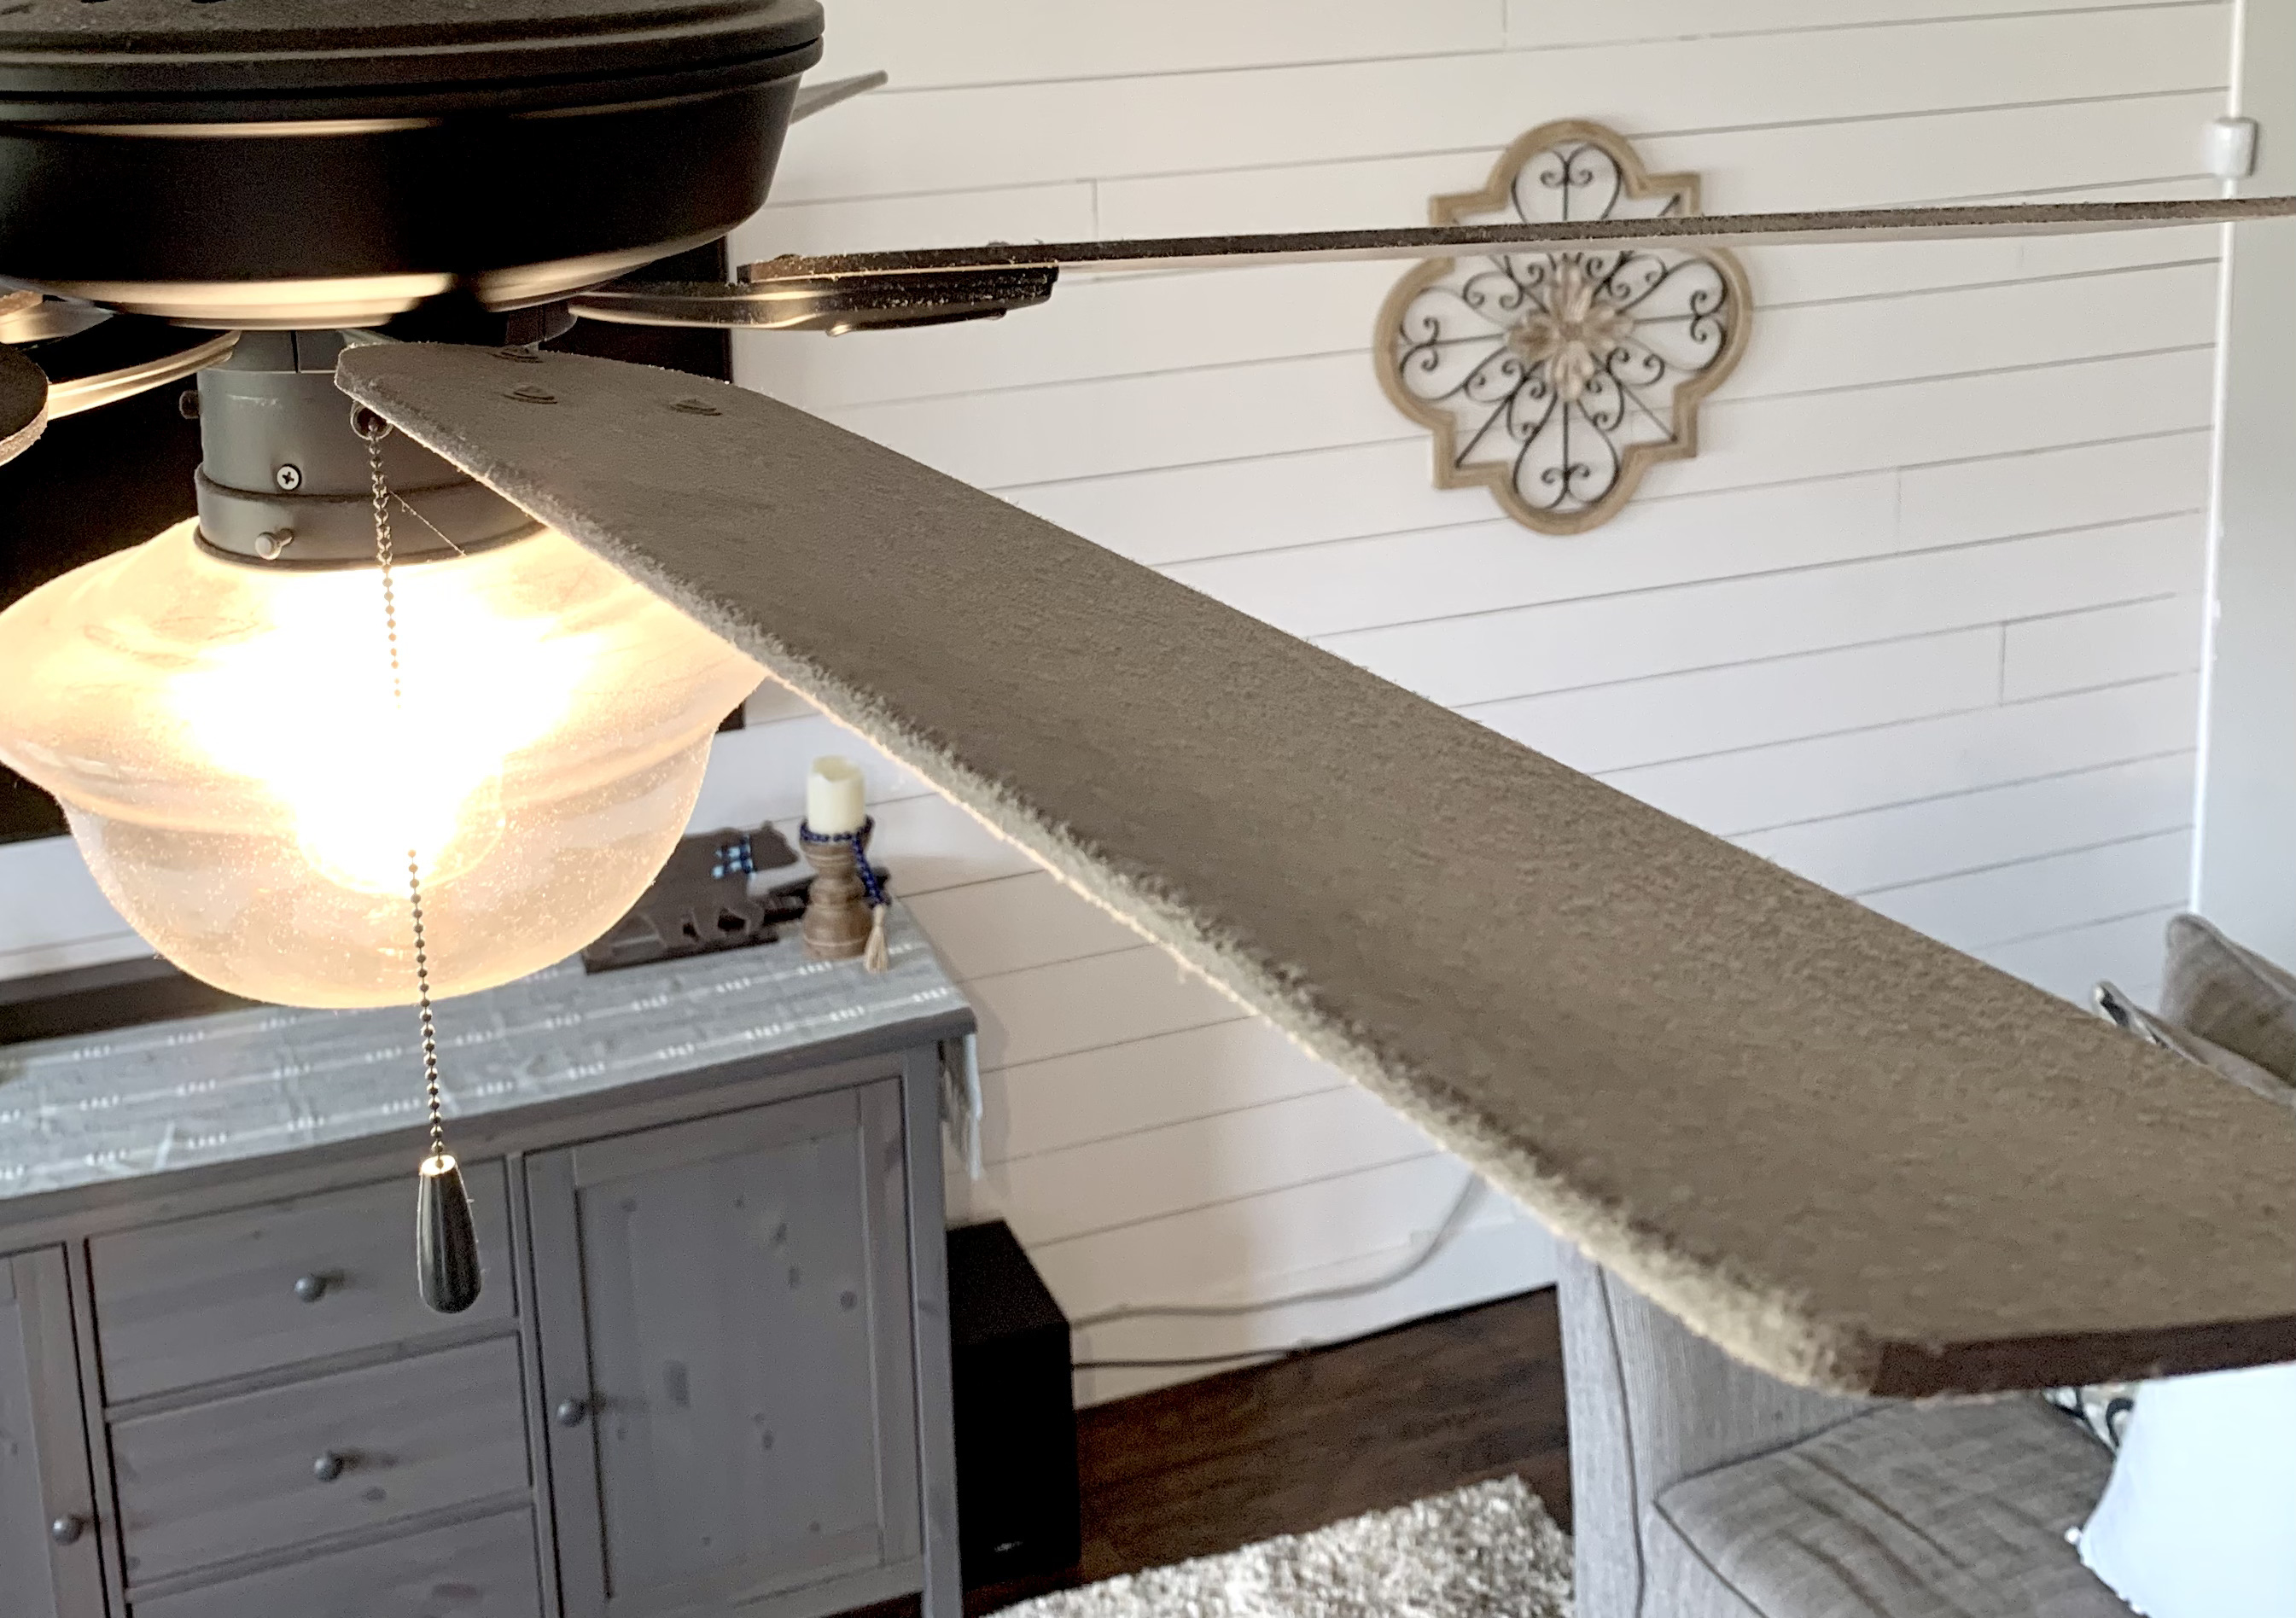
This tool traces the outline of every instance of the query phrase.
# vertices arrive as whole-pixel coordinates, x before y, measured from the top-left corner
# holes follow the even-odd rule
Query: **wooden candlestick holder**
[[[802,854],[815,872],[800,929],[808,954],[817,960],[843,960],[862,957],[867,947],[873,918],[865,887],[858,872],[858,861],[865,857],[872,828],[865,825],[857,839],[824,842],[800,839]]]

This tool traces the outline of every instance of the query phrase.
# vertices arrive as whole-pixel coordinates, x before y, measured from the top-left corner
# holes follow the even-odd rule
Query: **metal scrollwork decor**
[[[1382,384],[1399,410],[1434,432],[1434,481],[1442,488],[1485,485],[1514,519],[1545,534],[1581,534],[1617,513],[1651,463],[1696,454],[1698,403],[1731,372],[1745,345],[1751,304],[1742,267],[1729,252],[1623,248],[1494,254],[1418,266],[1391,292],[1380,315],[1374,354]],[[1598,124],[1574,120],[1545,124],[1521,137],[1501,156],[1484,191],[1432,200],[1433,224],[1566,221],[1699,212],[1695,174],[1648,175],[1624,138]]]

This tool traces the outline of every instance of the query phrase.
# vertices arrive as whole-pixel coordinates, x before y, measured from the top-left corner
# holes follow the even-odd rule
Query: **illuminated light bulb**
[[[675,847],[698,794],[715,726],[765,677],[756,663],[553,530],[462,556],[399,563],[394,572],[403,701],[393,704],[379,579],[373,568],[305,570],[259,567],[207,552],[192,521],[45,584],[0,614],[0,760],[60,798],[88,866],[108,899],[154,948],[195,976],[247,998],[310,1007],[406,1004],[414,999],[408,908],[409,852],[420,864],[434,995],[462,994],[503,983],[563,958],[607,930],[636,899]]]

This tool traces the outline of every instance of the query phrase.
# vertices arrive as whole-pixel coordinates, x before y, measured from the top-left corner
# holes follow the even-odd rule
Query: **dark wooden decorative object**
[[[858,843],[800,840],[800,851],[815,872],[801,924],[801,935],[808,953],[817,960],[832,960],[861,958],[866,950],[872,929],[872,910],[858,867],[861,852],[866,847],[867,833],[865,829]]]

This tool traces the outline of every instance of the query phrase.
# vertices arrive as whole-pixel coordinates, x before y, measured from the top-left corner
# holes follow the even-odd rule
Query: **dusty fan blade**
[[[2289,1111],[1158,574],[802,412],[731,386],[586,357],[388,345],[346,351],[337,380],[353,397],[716,629],[806,697],[1416,1122],[1578,1244],[1734,1354],[1782,1377],[1836,1389],[1910,1395],[2085,1381],[2296,1357],[2296,1159]]]
[[[49,414],[58,418],[98,407],[184,378],[226,356],[238,341],[238,332],[195,332],[155,319],[118,315],[103,323],[42,344],[37,353],[51,379]]]
[[[1729,248],[1820,242],[1884,242],[2106,232],[2268,219],[2296,214],[2296,196],[2143,202],[1970,206],[1676,217],[1528,225],[1488,225],[1013,244],[816,257],[789,256],[745,266],[733,284],[611,283],[575,298],[577,314],[610,322],[841,331],[988,317],[1046,300],[1058,274],[1428,257],[1620,245],[1655,249]],[[992,278],[1018,277],[1004,297]]]
[[[0,463],[15,459],[43,435],[49,417],[49,380],[36,362],[13,348],[0,347]]]
[[[84,331],[114,318],[114,311],[79,300],[46,298],[33,292],[27,303],[0,302],[0,343],[22,345],[52,341]]]

